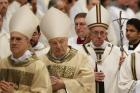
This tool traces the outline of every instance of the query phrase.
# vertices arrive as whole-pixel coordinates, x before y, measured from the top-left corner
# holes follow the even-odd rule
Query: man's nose
[[[80,29],[80,24],[79,24],[75,27],[78,29]]]
[[[101,33],[98,33],[97,36],[100,37],[101,37]]]

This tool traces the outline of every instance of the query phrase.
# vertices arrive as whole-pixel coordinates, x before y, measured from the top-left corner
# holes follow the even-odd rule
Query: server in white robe
[[[1,27],[2,32],[9,32],[9,31],[8,27],[9,28],[8,22],[8,18],[7,11],[8,7],[9,3],[8,5],[8,0],[1,0],[0,3],[0,14],[1,14],[3,18],[3,22],[2,29]]]
[[[117,78],[119,66],[119,63],[121,55],[120,49],[116,46],[115,46],[110,43],[106,41],[107,33],[109,32],[107,32],[110,22],[110,17],[108,12],[104,7],[99,4],[100,5],[97,5],[90,10],[86,17],[86,22],[88,26],[90,31],[89,30],[90,34],[91,42],[87,43],[88,44],[83,45],[83,47],[86,53],[90,56],[96,61],[92,63],[92,65],[95,70],[95,78],[97,83],[96,84],[96,93],[102,93],[100,92],[97,91],[102,91],[102,92],[103,93],[103,89],[104,87],[104,93],[118,93],[117,90]],[[103,82],[104,84],[105,85],[100,87],[102,87],[102,89],[98,89],[98,82]]]
[[[32,47],[31,50],[32,51],[38,56],[44,55],[48,53],[47,52],[49,51],[49,45],[45,45],[41,42],[39,40],[41,35],[40,28],[38,25],[37,29],[38,30],[34,32],[30,41]]]
[[[50,0],[37,0],[37,9],[38,9],[40,14],[44,15],[45,13],[48,9],[48,5]]]
[[[4,31],[2,31],[3,19],[1,15],[0,16],[0,58],[4,58],[10,55],[11,53],[9,45],[9,40],[10,36],[9,38],[9,33],[8,33]]]
[[[140,67],[140,61],[139,63],[140,57],[139,58],[140,54],[140,51],[136,51],[138,52],[133,53],[127,57],[125,61],[122,65],[120,71],[118,86],[119,86],[119,93],[140,93],[140,69],[139,65]]]
[[[126,36],[129,42],[128,43],[124,45],[124,49],[126,54],[127,55],[133,52],[139,51],[140,49],[140,29],[139,24],[140,26],[140,20],[135,18],[131,18],[133,19],[129,19],[126,24]]]
[[[130,0],[116,0],[115,5],[113,6],[108,7],[109,12],[110,12],[113,24],[115,30],[115,34],[117,38],[117,44],[120,45],[120,29],[118,21],[115,19],[119,19],[120,15],[120,11],[122,11],[122,15],[120,16],[123,18],[127,18],[123,20],[122,21],[123,27],[122,28],[124,36],[123,40],[124,44],[128,42],[126,38],[126,33],[125,32],[126,28],[126,24],[127,20],[131,18],[135,18],[136,16],[134,12],[133,13],[132,9],[128,8],[127,5],[129,1]]]

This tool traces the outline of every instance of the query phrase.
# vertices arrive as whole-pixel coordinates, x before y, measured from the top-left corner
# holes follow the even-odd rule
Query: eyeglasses
[[[106,34],[106,32],[100,31],[102,32],[92,31],[89,33],[96,35],[97,36],[101,35],[99,36],[102,36]]]

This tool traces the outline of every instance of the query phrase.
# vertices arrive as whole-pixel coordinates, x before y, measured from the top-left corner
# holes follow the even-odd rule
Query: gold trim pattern
[[[109,26],[107,24],[101,23],[94,23],[87,26],[90,28],[100,26],[106,28],[107,30]]]
[[[96,6],[96,15],[97,23],[102,23],[101,20],[101,6],[102,5],[98,4]]]
[[[48,59],[55,63],[60,63],[67,62],[73,58],[77,53],[77,50],[73,48],[70,47],[70,49],[68,53],[61,59],[60,60],[56,59],[52,56],[51,57],[51,52],[49,51],[47,55]]]
[[[88,25],[89,28],[94,27],[100,26],[106,28],[107,30],[109,26],[107,26],[109,25],[102,22],[102,17],[101,19],[102,15],[101,13],[102,13],[101,9],[101,5],[99,4],[97,4],[96,7],[96,23],[95,23]]]
[[[134,81],[135,80],[137,80],[136,70],[135,63],[135,53],[132,53],[131,56],[131,68]]]
[[[49,72],[51,76],[56,76],[66,78],[70,78],[71,80],[74,76],[74,75],[76,68],[71,66],[57,65],[48,65],[47,67]]]
[[[102,56],[104,52],[104,49],[100,48],[95,48],[94,50],[96,54],[97,59],[96,63],[98,64],[99,62],[99,64],[102,63],[103,59],[102,61]]]
[[[14,83],[15,85],[19,87],[20,84],[28,86],[31,86],[34,75],[33,73],[26,72],[14,69],[10,69],[6,68],[8,69],[0,69],[0,80],[2,80]]]

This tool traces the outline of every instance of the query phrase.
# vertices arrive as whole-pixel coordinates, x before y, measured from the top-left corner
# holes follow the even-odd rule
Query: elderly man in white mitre
[[[53,7],[46,12],[46,13],[40,24],[41,29],[47,38],[49,42],[50,48],[49,52],[43,57],[42,58],[43,62],[45,62],[51,76],[50,78],[51,78],[52,83],[53,93],[95,93],[95,86],[94,74],[92,69],[89,63],[91,61],[86,54],[81,53],[75,49],[69,46],[68,45],[68,34],[70,30],[71,32],[71,24],[70,20],[66,14],[59,10]]]
[[[10,33],[10,47],[12,54],[8,57],[2,60],[0,60],[0,89],[1,93],[52,93],[51,82],[49,76],[49,74],[44,63],[42,62],[35,56],[33,54],[29,49],[30,45],[30,40],[34,31],[35,31],[39,23],[38,19],[36,17],[29,8],[25,7],[21,7],[13,16],[10,21],[10,27],[9,25]]]

